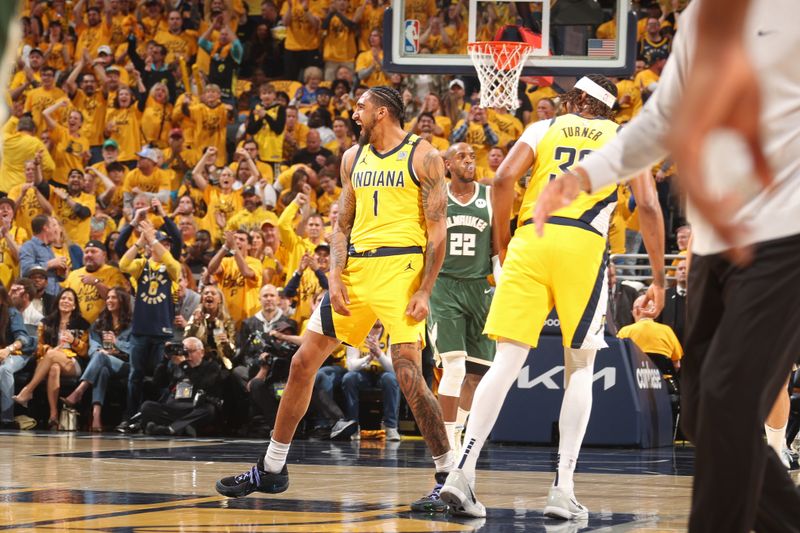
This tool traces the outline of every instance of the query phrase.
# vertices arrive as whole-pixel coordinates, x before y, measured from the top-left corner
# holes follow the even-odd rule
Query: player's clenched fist
[[[423,291],[417,291],[412,296],[406,310],[406,315],[412,317],[415,321],[419,322],[423,320],[427,317],[429,310],[429,295]]]
[[[347,307],[350,303],[349,297],[346,289],[342,283],[340,277],[332,274],[329,281],[329,292],[331,304],[335,312],[344,316],[350,316],[350,312]]]

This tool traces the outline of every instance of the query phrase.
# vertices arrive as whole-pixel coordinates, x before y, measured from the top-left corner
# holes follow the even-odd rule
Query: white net
[[[534,46],[527,43],[517,42],[503,42],[485,41],[469,43],[468,50],[478,75],[481,86],[480,97],[480,105],[485,108],[492,107],[501,107],[513,111],[519,107],[518,86],[521,73],[526,59],[535,50]]]

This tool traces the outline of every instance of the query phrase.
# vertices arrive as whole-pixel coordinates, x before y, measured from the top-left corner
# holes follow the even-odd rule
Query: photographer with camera
[[[197,435],[197,428],[212,422],[222,404],[221,397],[222,370],[217,362],[205,357],[205,351],[202,341],[195,337],[187,337],[180,343],[166,343],[164,357],[156,369],[154,381],[157,386],[169,388],[169,396],[162,402],[146,401],[141,406],[141,423],[148,435],[187,435],[193,437]]]
[[[239,390],[250,394],[255,420],[260,417],[264,420],[260,425],[272,427],[277,410],[278,403],[274,385],[283,381],[287,378],[291,358],[298,346],[285,338],[297,334],[297,325],[295,321],[285,316],[278,306],[278,293],[276,287],[268,284],[262,287],[259,293],[261,310],[243,322],[237,341],[239,349],[234,362],[233,376],[239,386]],[[260,424],[251,422],[252,427]]]

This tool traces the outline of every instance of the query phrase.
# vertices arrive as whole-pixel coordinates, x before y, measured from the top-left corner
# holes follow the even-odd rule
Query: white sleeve
[[[550,120],[542,120],[532,124],[527,127],[519,138],[519,142],[523,142],[529,146],[533,152],[535,157],[538,144],[541,140],[555,119]]]
[[[680,28],[673,43],[671,54],[660,79],[658,88],[639,114],[622,129],[617,137],[600,149],[589,154],[578,165],[587,172],[593,191],[613,183],[624,181],[668,155],[668,150],[665,145],[671,122],[679,107],[689,69],[689,60],[696,41],[695,31],[697,10],[693,2],[682,14]]]

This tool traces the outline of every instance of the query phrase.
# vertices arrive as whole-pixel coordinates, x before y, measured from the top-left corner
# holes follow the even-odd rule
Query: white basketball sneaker
[[[588,517],[588,512],[587,508],[580,504],[572,493],[558,487],[551,487],[549,491],[547,504],[543,512],[545,516],[567,520],[583,519]]]
[[[478,501],[470,484],[466,476],[462,470],[457,469],[450,472],[440,492],[441,499],[448,504],[452,514],[477,518],[482,518],[486,516],[485,506]]]

